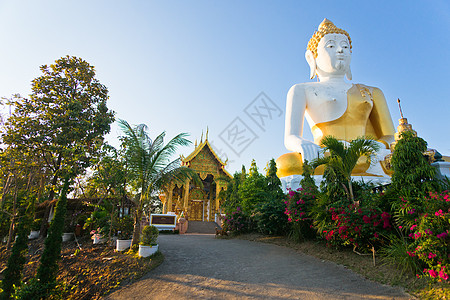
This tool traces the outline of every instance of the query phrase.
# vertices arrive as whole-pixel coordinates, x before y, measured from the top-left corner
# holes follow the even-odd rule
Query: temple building
[[[195,143],[195,149],[191,154],[186,157],[181,156],[182,165],[194,170],[199,176],[204,186],[198,186],[191,181],[187,181],[181,185],[174,182],[170,184],[168,195],[160,197],[164,205],[163,213],[174,212],[179,216],[182,212],[189,221],[215,221],[215,214],[220,212],[219,192],[223,190],[227,190],[227,181],[233,177],[225,170],[226,162],[223,162],[213,150],[208,140],[208,134],[206,134],[206,139],[199,144]]]

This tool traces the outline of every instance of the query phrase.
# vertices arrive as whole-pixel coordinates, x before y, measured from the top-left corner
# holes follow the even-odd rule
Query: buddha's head
[[[342,29],[336,27],[332,22],[327,19],[325,19],[319,26],[317,31],[313,35],[308,44],[305,57],[310,67],[310,76],[312,80],[317,74],[319,77],[324,76],[342,76],[346,75],[350,81],[352,78],[350,67],[351,55],[351,39],[348,33]]]

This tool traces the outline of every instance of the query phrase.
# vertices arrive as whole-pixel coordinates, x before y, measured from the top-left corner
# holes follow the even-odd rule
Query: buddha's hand
[[[302,143],[300,147],[301,147],[300,152],[301,153],[303,162],[306,160],[309,162],[310,162],[315,159],[318,158],[321,152],[321,148],[317,145],[313,143],[309,142],[310,143]]]

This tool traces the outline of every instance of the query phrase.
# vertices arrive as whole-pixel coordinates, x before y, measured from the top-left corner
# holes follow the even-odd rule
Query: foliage
[[[267,185],[266,178],[261,174],[258,171],[255,160],[252,160],[251,166],[249,170],[249,175],[243,181],[239,187],[238,194],[241,200],[240,204],[244,212],[249,215],[253,213],[253,211],[258,203],[262,203],[266,201],[270,196],[267,192]]]
[[[255,208],[253,216],[252,216],[258,231],[264,234],[275,235],[282,235],[286,233],[289,227],[287,221],[287,217],[284,213],[284,209],[285,207],[282,199],[271,197],[264,202],[258,203]]]
[[[69,176],[67,176],[64,183],[59,200],[56,205],[55,214],[50,226],[47,239],[45,241],[45,247],[41,257],[40,262],[35,279],[28,285],[26,290],[24,290],[21,299],[44,299],[48,297],[52,294],[52,292],[56,285],[56,278],[58,270],[58,261],[60,258],[62,238],[65,215],[66,215],[67,198],[67,194],[69,187]]]
[[[42,220],[40,219],[34,219],[31,226],[31,230],[35,231],[39,231],[41,223],[42,223]]]
[[[144,206],[148,202],[152,195],[161,190],[168,189],[170,182],[173,181],[180,183],[184,183],[187,179],[193,179],[198,185],[202,185],[198,176],[193,170],[186,167],[180,167],[181,162],[180,158],[170,161],[179,146],[186,146],[191,143],[186,138],[187,134],[182,133],[174,137],[164,146],[165,131],[152,140],[147,133],[147,126],[143,124],[133,127],[123,120],[119,120],[119,124],[124,134],[122,138],[122,143],[125,150],[126,162],[130,172],[130,182],[135,190],[140,196],[136,202],[136,208],[134,218],[134,225],[133,240],[132,244],[136,244],[139,240],[140,232],[140,222],[142,217]]]
[[[343,207],[336,208],[332,207],[328,210],[331,215],[332,222],[321,232],[322,237],[326,239],[329,245],[338,246],[346,246],[351,245],[354,249],[358,248],[362,251],[366,251],[382,243],[382,236],[387,234],[392,228],[391,221],[391,217],[389,213],[381,211],[375,207],[358,207],[353,204]]]
[[[14,291],[14,289],[19,288],[21,284],[22,273],[23,267],[26,261],[28,237],[30,230],[30,220],[29,216],[25,213],[20,219],[17,232],[18,236],[16,240],[12,249],[10,257],[9,256],[7,267],[4,273],[4,280],[2,281],[2,285],[3,291],[1,295],[0,299],[10,299],[11,295]]]
[[[224,219],[224,230],[229,231],[230,231],[235,234],[247,233],[252,231],[253,227],[252,221],[249,215],[248,215],[238,206],[235,211],[233,211],[229,213],[227,213]]]
[[[235,210],[239,205],[240,207],[241,200],[239,196],[239,189],[243,179],[245,179],[246,175],[244,165],[242,168],[242,172],[235,172],[232,179],[228,184],[227,186],[227,190],[222,192],[221,196],[225,198],[225,200],[222,207],[223,208],[225,213],[230,213]]]
[[[133,218],[129,215],[127,215],[120,218],[115,218],[113,224],[114,228],[117,233],[119,239],[129,239],[132,237],[133,231]]]
[[[86,221],[84,225],[84,229],[92,228],[96,228],[98,229],[96,233],[105,236],[107,236],[109,232],[111,224],[109,214],[106,210],[102,208],[103,209],[92,212],[90,216]]]
[[[304,188],[300,188],[296,191],[288,190],[287,200],[285,200],[285,209],[284,213],[288,216],[288,221],[292,226],[291,238],[296,241],[300,241],[306,238],[314,237],[313,229],[313,220],[311,217],[311,210],[314,205],[316,200],[317,190],[310,186],[305,186]]]
[[[396,145],[391,159],[391,163],[394,173],[392,176],[392,187],[399,197],[412,198],[420,199],[422,196],[426,196],[428,192],[436,190],[438,187],[435,177],[435,168],[430,165],[422,153],[427,150],[427,145],[426,141],[419,137],[415,136],[413,132],[406,131],[401,133],[400,139]]]
[[[410,239],[408,255],[415,257],[419,260],[424,267],[423,272],[424,276],[438,280],[442,280],[447,281],[449,278],[450,258],[448,254],[450,253],[450,232],[449,228],[450,220],[450,192],[446,191],[442,193],[430,193],[428,197],[424,199],[422,207],[423,213],[411,207],[409,203],[405,202],[404,209],[408,211],[406,212],[414,217],[414,223],[410,226],[401,226],[404,231],[407,232]]]
[[[49,66],[44,65],[39,68],[43,74],[32,81],[32,92],[27,99],[16,94],[8,103],[14,107],[12,115],[8,119],[5,125],[6,131],[3,136],[3,143],[16,155],[20,154],[32,158],[35,162],[36,168],[40,169],[47,179],[43,182],[46,187],[47,198],[52,201],[60,183],[60,179],[69,174],[74,177],[78,174],[82,174],[97,154],[102,142],[103,136],[110,131],[110,125],[114,120],[114,113],[108,110],[106,103],[108,96],[108,89],[96,79],[94,68],[81,58],[67,56],[59,59]],[[45,236],[47,223],[43,222],[40,235]]]
[[[148,225],[143,228],[143,229],[141,237],[141,241],[140,244],[146,246],[152,246],[156,245],[156,243],[159,233],[158,229],[154,226],[152,225]]]
[[[358,138],[353,140],[347,145],[344,143],[331,136],[325,136],[321,141],[321,145],[324,147],[323,152],[329,151],[330,155],[315,159],[312,163],[314,167],[321,165],[325,165],[324,177],[337,185],[341,185],[343,189],[344,189],[348,199],[354,201],[354,195],[352,185],[351,173],[357,164],[359,159],[363,156],[365,156],[367,160],[378,151],[379,147],[377,143],[373,140],[364,138]]]

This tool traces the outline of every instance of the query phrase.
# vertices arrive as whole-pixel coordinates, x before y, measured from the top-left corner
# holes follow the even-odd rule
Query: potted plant
[[[117,231],[117,235],[118,239],[116,241],[116,251],[121,251],[125,250],[131,246],[133,230],[134,226],[133,225],[133,220],[130,215],[129,217],[128,215],[121,218],[117,219],[114,225],[115,225]]]
[[[149,226],[148,225],[144,227],[144,228],[141,235],[141,241],[139,244],[139,256],[143,257],[147,257],[151,255],[152,255],[158,251],[158,245],[156,242],[159,233],[158,229],[154,226],[153,225]]]
[[[30,239],[35,239],[39,237],[40,232],[40,228],[42,219],[35,219],[33,222],[31,227],[31,231],[28,237]]]
[[[91,236],[92,241],[93,239],[93,244],[98,244],[103,242],[104,241],[102,231],[101,233],[101,228],[96,228],[98,229],[95,229],[90,232]]]
[[[74,234],[74,231],[75,227],[71,218],[66,218],[65,220],[63,232],[62,239],[63,242],[66,242],[71,240]]]

